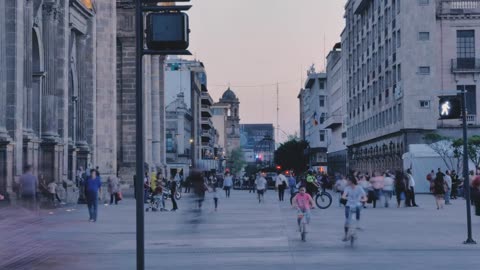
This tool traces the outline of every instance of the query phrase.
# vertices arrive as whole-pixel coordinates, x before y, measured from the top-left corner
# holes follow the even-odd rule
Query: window
[[[424,6],[429,5],[429,0],[418,0],[418,4],[422,6]]]
[[[420,107],[424,109],[429,109],[430,107],[430,101],[428,100],[420,100]]]
[[[319,106],[321,107],[325,107],[325,96],[321,95],[320,97],[319,95]]]
[[[430,38],[430,33],[428,32],[419,32],[418,35],[418,40],[423,41],[428,41]]]
[[[429,75],[430,73],[430,67],[428,66],[420,66],[418,69],[418,74],[423,75]]]
[[[326,134],[325,130],[320,130],[320,134],[319,132],[320,136],[320,140],[321,142],[325,142],[325,138]]]
[[[400,48],[401,46],[401,32],[399,29],[397,32],[397,48]]]
[[[325,89],[325,82],[324,81],[320,81],[319,79],[319,88],[321,89]]]
[[[467,92],[467,102],[466,106],[467,110],[467,115],[476,115],[477,111],[476,99],[476,85],[458,85],[457,88],[457,90],[464,90],[464,88]]]
[[[326,114],[324,113],[323,112],[320,116],[320,120],[319,118],[320,124],[323,124],[324,123],[326,118]]]
[[[397,81],[400,82],[402,78],[401,71],[401,66],[402,65],[398,64],[397,69]]]
[[[458,68],[463,69],[471,69],[475,67],[475,35],[474,30],[457,30],[457,62]]]

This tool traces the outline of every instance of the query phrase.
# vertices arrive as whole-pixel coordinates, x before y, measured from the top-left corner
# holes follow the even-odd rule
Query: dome
[[[222,100],[229,100],[233,101],[237,99],[237,98],[234,92],[229,88],[224,92],[224,94],[222,96]]]

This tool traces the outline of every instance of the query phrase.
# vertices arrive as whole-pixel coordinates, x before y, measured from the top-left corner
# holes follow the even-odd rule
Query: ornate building
[[[60,181],[74,178],[75,169],[79,166],[87,167],[89,163],[99,167],[103,175],[116,174],[116,141],[110,138],[115,137],[116,123],[112,117],[116,112],[116,105],[111,101],[116,99],[115,82],[116,2],[109,0],[28,0],[2,0],[0,4],[0,191],[12,191],[14,179],[22,174],[23,167],[28,164],[33,165],[35,174],[42,175],[48,180]]]
[[[228,108],[227,118],[225,126],[226,132],[226,144],[225,149],[227,153],[230,153],[232,150],[240,147],[240,125],[239,108],[240,104],[239,100],[233,91],[229,87],[224,93],[216,105],[223,104],[228,105],[229,109]]]

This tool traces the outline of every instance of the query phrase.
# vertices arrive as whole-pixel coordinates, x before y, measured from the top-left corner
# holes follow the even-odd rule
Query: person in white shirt
[[[394,180],[391,174],[387,171],[384,175],[384,183],[383,192],[385,200],[385,207],[387,208],[389,207],[389,203],[393,195],[394,185]]]
[[[49,183],[47,187],[50,195],[51,202],[54,203],[56,198],[60,204],[61,202],[61,200],[56,192],[57,187],[57,183],[56,185],[55,181],[53,181]]]
[[[408,182],[407,199],[406,203],[407,207],[418,207],[418,206],[415,201],[415,181],[413,177],[411,169],[407,169],[406,174],[408,178]]]
[[[444,178],[444,179],[446,183],[448,188],[445,192],[445,204],[447,205],[451,205],[450,200],[451,193],[452,187],[452,182],[451,173],[448,169]]]
[[[264,199],[264,193],[267,185],[267,181],[263,175],[263,173],[260,173],[258,177],[255,182],[255,183],[257,190],[258,198],[260,204]]]
[[[276,181],[275,186],[278,192],[279,200],[279,201],[283,201],[284,199],[284,195],[286,187],[287,189],[288,183],[287,178],[280,172],[276,178]]]

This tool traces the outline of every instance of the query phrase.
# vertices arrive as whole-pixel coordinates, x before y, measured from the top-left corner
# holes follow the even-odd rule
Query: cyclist
[[[319,186],[317,183],[315,176],[314,176],[312,171],[309,170],[307,174],[306,181],[306,191],[312,198],[318,191]]]
[[[357,228],[359,227],[360,217],[360,212],[362,207],[362,203],[363,203],[367,200],[365,190],[364,192],[363,188],[357,185],[358,183],[356,178],[352,175],[348,177],[347,186],[344,191],[342,197],[345,200],[347,200],[345,210],[345,227],[344,225],[345,235],[342,241],[348,241],[347,236],[352,217],[352,211],[350,210],[355,210],[356,217],[357,223]]]
[[[298,194],[293,198],[293,206],[298,212],[297,222],[299,230],[300,232],[301,221],[303,216],[306,216],[305,217],[307,224],[309,224],[311,216],[310,212],[311,211],[309,210],[314,208],[314,201],[312,197],[307,193],[305,187],[301,187]]]

